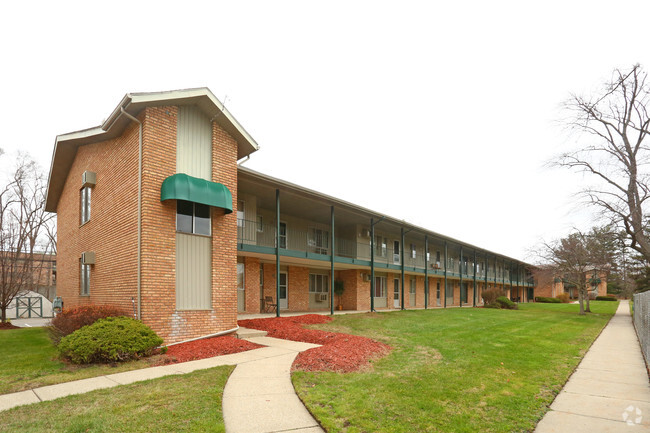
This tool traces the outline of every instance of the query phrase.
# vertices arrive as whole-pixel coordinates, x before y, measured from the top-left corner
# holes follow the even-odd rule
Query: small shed
[[[26,318],[53,317],[52,302],[48,300],[45,296],[33,291],[26,291],[18,294],[10,304],[7,310],[7,319]]]

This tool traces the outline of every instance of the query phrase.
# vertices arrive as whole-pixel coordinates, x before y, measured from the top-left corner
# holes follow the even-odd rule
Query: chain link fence
[[[633,316],[634,324],[644,357],[647,363],[650,358],[650,291],[636,294],[633,295]]]

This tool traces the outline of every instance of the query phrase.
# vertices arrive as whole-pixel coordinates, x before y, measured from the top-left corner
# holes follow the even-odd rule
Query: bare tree
[[[650,191],[648,186],[650,154],[646,138],[650,130],[650,117],[648,111],[650,103],[650,84],[647,79],[647,74],[638,63],[628,71],[615,70],[611,78],[596,96],[588,97],[573,95],[565,104],[568,125],[572,131],[579,134],[580,148],[562,154],[553,164],[578,170],[586,174],[594,183],[582,190],[588,201],[602,211],[602,215],[618,226],[626,233],[627,245],[650,261],[650,237],[647,230],[647,220],[644,207]]]
[[[544,242],[537,253],[544,263],[538,267],[537,276],[543,278],[547,284],[557,278],[561,278],[565,284],[575,286],[578,292],[578,298],[580,306],[579,314],[583,315],[590,310],[589,300],[590,280],[595,275],[608,272],[613,260],[614,250],[612,246],[616,241],[616,234],[608,227],[594,228],[588,233],[584,233],[577,230],[566,237],[552,242]]]
[[[36,163],[25,155],[19,155],[15,170],[6,184],[0,191],[0,320],[5,323],[7,307],[21,291],[34,289],[40,281],[43,263],[51,248],[51,243],[45,232],[47,226],[53,223],[53,215],[44,211],[46,186],[45,180]]]

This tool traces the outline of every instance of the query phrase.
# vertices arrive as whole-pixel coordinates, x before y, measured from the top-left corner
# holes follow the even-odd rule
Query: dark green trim
[[[444,308],[448,307],[447,306],[447,294],[448,286],[447,275],[448,253],[448,248],[447,241],[445,241],[444,244],[444,262],[445,260],[444,267]]]
[[[280,276],[280,210],[280,190],[276,188],[276,317],[280,317]]]
[[[462,307],[463,305],[463,275],[464,271],[463,266],[464,268],[463,251],[463,247],[461,244],[460,248],[460,252],[459,254],[460,256],[459,261],[460,283],[460,287],[459,306]]]
[[[232,194],[226,186],[220,183],[213,182],[203,179],[193,177],[183,173],[178,173],[166,178],[161,185],[161,201],[172,200],[184,200],[224,209],[225,214],[233,213],[232,202]]]
[[[473,306],[476,307],[477,301],[477,255],[476,250],[474,250],[473,261]]]
[[[374,229],[374,218],[371,218],[370,224],[371,236],[371,258],[370,262],[371,270],[370,293],[370,311],[373,312],[374,310],[374,292],[373,294],[375,274],[374,267],[374,251],[375,247],[374,242],[375,242]]]
[[[428,257],[429,259],[428,252],[428,237],[426,234],[425,236],[424,251],[425,267],[424,271],[425,285],[425,291],[424,295],[425,299],[424,298],[425,304],[425,309],[427,309],[429,300],[428,298],[429,296],[429,291],[428,268]]]
[[[405,309],[404,295],[405,273],[405,259],[404,255],[405,243],[405,234],[404,229],[405,228],[401,227],[401,282],[401,310]]]
[[[331,265],[330,286],[330,314],[333,315],[334,313],[334,273],[335,251],[335,237],[334,233],[335,227],[335,221],[334,206],[331,206],[331,230],[330,261]]]

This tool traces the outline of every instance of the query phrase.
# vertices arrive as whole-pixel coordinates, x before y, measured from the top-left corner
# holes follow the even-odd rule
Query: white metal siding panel
[[[211,171],[212,161],[212,129],[208,118],[197,106],[179,106],[179,111],[177,129],[177,172],[187,174],[191,176],[207,180],[212,182],[212,175]]]
[[[176,310],[200,310],[211,309],[211,238],[181,233],[176,233]]]

